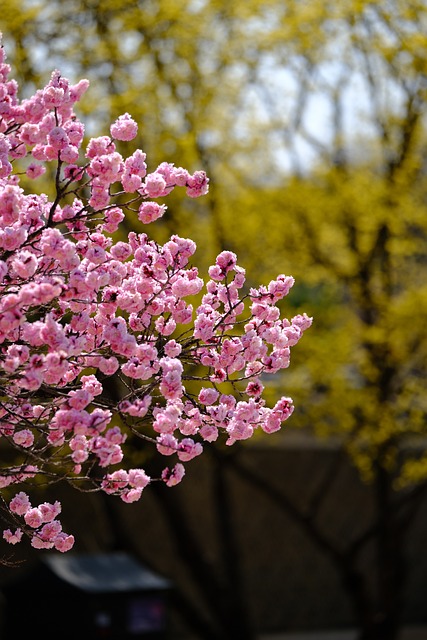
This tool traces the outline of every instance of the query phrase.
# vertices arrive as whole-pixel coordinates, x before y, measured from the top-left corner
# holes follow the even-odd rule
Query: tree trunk
[[[371,598],[370,615],[359,616],[360,626],[359,640],[397,640],[401,627],[402,597],[405,574],[403,552],[404,535],[405,529],[401,527],[397,515],[396,507],[393,503],[393,491],[391,485],[392,479],[389,473],[382,465],[377,463],[374,487],[378,520],[378,527],[375,543],[376,559],[375,576]]]

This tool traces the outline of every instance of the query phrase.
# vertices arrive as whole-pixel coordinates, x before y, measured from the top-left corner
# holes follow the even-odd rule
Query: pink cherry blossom
[[[206,175],[205,171],[196,171],[193,175],[188,178],[186,183],[187,187],[186,192],[189,197],[195,198],[199,197],[208,193],[209,187],[209,180]]]
[[[10,544],[14,545],[20,542],[22,538],[23,534],[22,530],[19,528],[14,531],[14,533],[9,529],[4,530],[3,532],[3,536],[4,540]]]
[[[166,194],[166,190],[167,184],[165,179],[163,175],[159,172],[155,172],[146,175],[144,185],[144,192],[148,197],[153,198],[159,197]]]
[[[15,432],[13,436],[13,440],[15,444],[24,448],[28,448],[32,446],[34,442],[34,435],[30,430],[26,429],[22,429],[22,430]]]
[[[43,515],[40,509],[36,508],[31,508],[26,511],[24,515],[24,519],[27,525],[33,528],[39,527],[43,522]]]
[[[150,238],[146,230],[167,213],[167,205],[156,201],[169,195],[174,188],[183,189],[191,199],[208,194],[210,181],[202,169],[192,173],[165,160],[148,174],[146,153],[139,149],[128,152],[125,143],[135,138],[139,127],[127,112],[110,125],[109,133],[85,141],[85,127],[73,109],[89,86],[85,78],[73,85],[56,69],[45,87],[20,101],[17,82],[9,79],[10,67],[4,63],[4,50],[0,47],[0,282],[0,363],[4,400],[0,408],[0,437],[4,452],[0,480],[5,522],[3,539],[13,545],[27,539],[33,548],[67,552],[74,546],[74,537],[61,529],[62,504],[55,500],[34,506],[23,489],[64,481],[84,489],[118,496],[125,503],[137,502],[156,479],[173,488],[185,477],[185,465],[218,440],[230,446],[259,432],[269,434],[279,430],[293,412],[293,400],[285,395],[268,408],[264,393],[265,378],[289,367],[292,350],[313,322],[304,312],[287,320],[276,303],[289,294],[295,279],[281,273],[267,285],[245,289],[246,274],[233,251],[222,250],[204,278],[195,265],[197,247],[193,240],[174,234],[162,244]],[[168,456],[172,463],[154,477],[133,465],[125,443],[132,438],[140,438],[159,456]],[[22,174],[34,180],[42,175],[57,177],[44,193],[32,192]]]
[[[57,551],[64,553],[70,550],[74,545],[75,540],[73,535],[69,535],[64,532],[61,532],[55,537],[54,542],[54,546]]]
[[[67,134],[65,130],[60,126],[55,127],[49,132],[48,137],[49,144],[52,146],[55,151],[64,150],[69,144],[69,139]]]
[[[219,392],[216,389],[212,388],[202,388],[200,392],[199,393],[198,398],[201,403],[205,405],[209,405],[213,404],[217,400],[219,396]]]
[[[190,438],[184,438],[179,442],[178,454],[178,458],[182,461],[188,461],[199,455],[203,452],[203,445],[199,442],[194,442],[194,440]]]
[[[127,112],[118,118],[110,127],[111,134],[113,138],[123,141],[129,141],[136,137],[138,128],[136,123],[131,116]]]
[[[129,469],[128,480],[130,487],[140,488],[141,489],[147,486],[150,482],[150,477],[146,474],[144,470],[140,469]]]
[[[28,495],[23,492],[18,492],[14,497],[9,503],[9,507],[12,512],[20,515],[24,515],[31,507]]]
[[[163,481],[170,487],[174,486],[180,482],[183,478],[185,474],[185,467],[180,463],[178,463],[171,469],[167,466],[162,472],[161,476]]]
[[[148,224],[162,217],[167,209],[166,205],[159,205],[158,203],[149,201],[151,202],[143,202],[140,206],[139,210],[138,215],[139,220],[145,224]]]

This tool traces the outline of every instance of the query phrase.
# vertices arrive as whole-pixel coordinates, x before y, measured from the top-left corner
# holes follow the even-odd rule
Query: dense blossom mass
[[[221,252],[204,282],[190,261],[197,248],[192,240],[174,235],[161,247],[145,233],[130,232],[124,242],[116,233],[125,215],[147,225],[163,216],[167,206],[158,202],[178,186],[192,199],[208,193],[208,179],[203,171],[192,172],[165,162],[148,173],[145,154],[137,149],[125,158],[116,147],[137,137],[137,124],[127,112],[110,125],[110,134],[92,139],[84,146],[84,126],[72,109],[89,86],[85,79],[73,85],[56,70],[45,88],[26,99],[18,100],[18,87],[0,49],[0,444],[2,448],[0,490],[6,528],[2,537],[13,545],[28,535],[34,548],[67,551],[73,546],[74,538],[63,531],[59,518],[61,502],[32,504],[25,487],[41,482],[64,480],[84,490],[98,490],[117,495],[128,504],[139,499],[144,488],[156,479],[174,487],[184,476],[184,464],[203,452],[203,447],[223,436],[228,445],[251,437],[257,428],[269,433],[277,431],[294,410],[291,398],[283,397],[270,409],[262,397],[265,377],[289,366],[290,352],[312,320],[305,314],[282,319],[277,303],[287,295],[294,282],[291,276],[280,275],[266,286],[245,290],[245,273],[230,250]],[[143,468],[128,468],[124,443],[131,437],[143,439],[169,460],[157,478],[150,477]],[[51,174],[52,196],[20,186],[33,180],[45,183]]]

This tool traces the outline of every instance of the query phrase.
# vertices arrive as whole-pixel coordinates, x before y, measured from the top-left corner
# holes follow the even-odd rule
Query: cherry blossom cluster
[[[283,319],[278,305],[295,282],[291,276],[280,275],[266,286],[245,288],[245,274],[233,252],[222,251],[204,281],[191,261],[197,247],[192,240],[174,235],[161,246],[144,233],[133,231],[124,236],[119,224],[125,219],[147,225],[162,217],[167,209],[162,200],[175,188],[183,188],[191,199],[207,194],[209,183],[204,171],[189,172],[166,161],[148,173],[145,154],[137,148],[125,156],[120,150],[137,137],[138,125],[127,112],[111,125],[109,134],[85,142],[84,127],[73,109],[88,87],[86,79],[73,85],[56,70],[47,85],[29,98],[19,100],[17,83],[9,78],[10,69],[0,48],[0,444],[3,448],[0,485],[6,541],[14,545],[26,535],[34,548],[68,551],[75,538],[61,530],[59,502],[32,505],[26,487],[63,480],[84,491],[104,491],[130,503],[139,499],[145,487],[156,480],[173,487],[183,479],[186,463],[202,453],[206,445],[224,437],[227,445],[250,438],[256,430],[275,433],[294,410],[292,400],[285,396],[268,408],[263,396],[265,378],[289,366],[291,350],[312,322],[306,314]],[[168,460],[158,477],[151,477],[143,468],[130,468],[126,452],[137,442]],[[27,188],[35,180],[44,188]],[[53,192],[46,196],[46,183]]]

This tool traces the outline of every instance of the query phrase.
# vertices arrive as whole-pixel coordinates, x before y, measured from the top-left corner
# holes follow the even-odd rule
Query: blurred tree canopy
[[[408,436],[423,436],[427,405],[422,386],[427,362],[425,324],[427,301],[425,269],[426,198],[425,125],[427,90],[427,10],[424,2],[393,0],[381,4],[360,0],[343,3],[254,0],[231,3],[221,0],[146,0],[138,2],[111,0],[24,1],[4,0],[0,21],[9,60],[25,94],[43,84],[55,66],[73,79],[88,76],[92,86],[83,103],[90,135],[126,110],[141,124],[139,144],[147,153],[153,169],[163,159],[192,169],[205,168],[211,177],[211,193],[205,203],[174,206],[162,227],[191,235],[199,244],[202,260],[208,265],[218,250],[226,246],[237,251],[241,262],[258,281],[272,277],[280,270],[295,275],[297,282],[289,303],[309,307],[316,319],[310,340],[299,347],[298,366],[283,379],[298,401],[294,425],[309,425],[320,434],[341,434],[365,476],[372,476],[377,464],[391,472],[401,461],[399,443]],[[406,463],[405,476],[414,479],[424,476],[424,463]]]

